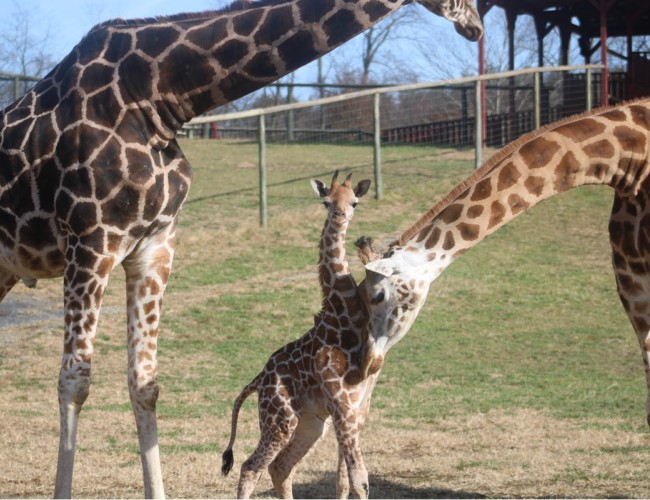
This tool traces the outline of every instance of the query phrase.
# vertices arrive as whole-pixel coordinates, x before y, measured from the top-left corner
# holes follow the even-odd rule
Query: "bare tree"
[[[12,0],[12,6],[13,16],[4,19],[0,31],[0,70],[7,72],[39,77],[44,75],[54,64],[53,58],[47,51],[48,42],[50,38],[49,27],[45,26],[43,22],[39,22],[35,19],[33,10],[15,0]]]
[[[385,21],[374,26],[362,34],[361,70],[362,68],[360,84],[364,85],[369,82],[371,73],[371,68],[381,54],[381,50],[398,39],[398,28],[408,23],[412,18],[413,9],[404,9],[389,17]]]
[[[404,81],[404,74],[412,78],[415,72],[411,71],[403,55],[404,48],[414,43],[411,27],[420,22],[420,13],[416,6],[408,6],[387,18],[362,34],[350,43],[334,52],[332,58],[336,75],[343,75],[347,83],[365,84],[385,82],[399,74],[399,82]]]

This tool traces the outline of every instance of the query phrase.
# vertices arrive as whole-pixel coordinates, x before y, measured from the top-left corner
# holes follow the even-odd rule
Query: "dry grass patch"
[[[643,423],[644,380],[637,343],[615,295],[605,227],[612,196],[605,190],[593,189],[563,195],[517,219],[457,262],[437,281],[412,331],[390,354],[374,394],[370,421],[361,436],[374,497],[430,498],[443,497],[650,497],[647,477],[648,433]],[[228,439],[232,401],[241,388],[257,373],[273,350],[310,329],[321,302],[316,277],[317,245],[324,214],[308,184],[309,177],[329,178],[334,168],[353,167],[355,180],[371,176],[370,156],[364,147],[270,145],[270,228],[258,228],[255,145],[229,146],[218,141],[186,141],[184,148],[196,169],[191,198],[182,213],[174,271],[165,301],[160,347],[159,433],[167,495],[182,498],[230,498],[235,494],[237,477],[220,478],[220,454]],[[0,306],[0,434],[4,439],[0,459],[0,497],[50,497],[53,491],[58,441],[58,408],[56,388],[62,345],[62,280],[40,282],[34,291],[19,285]],[[117,269],[111,280],[100,319],[90,396],[81,414],[73,494],[77,497],[141,497],[142,483],[136,433],[127,390],[123,272]],[[383,201],[363,198],[351,227],[348,242],[353,268],[363,277],[352,244],[357,235],[370,234],[381,244],[391,240],[473,169],[467,153],[425,147],[386,149]],[[296,474],[295,494],[302,497],[332,497],[335,493],[336,448],[332,433]],[[237,467],[253,449],[259,436],[253,397],[244,408],[235,454]],[[259,497],[274,496],[267,474],[256,489]]]

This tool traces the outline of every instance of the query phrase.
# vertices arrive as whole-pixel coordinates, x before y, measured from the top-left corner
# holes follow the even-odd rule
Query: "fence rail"
[[[41,79],[38,77],[34,77],[21,74],[17,74],[4,72],[0,72],[0,108],[2,108],[21,97],[23,95],[32,87],[34,83]]]
[[[381,146],[389,144],[438,144],[450,146],[473,146],[475,150],[475,163],[478,168],[482,162],[482,148],[487,145],[498,147],[541,125],[578,112],[591,109],[594,100],[599,98],[598,74],[602,64],[529,69],[465,78],[387,87],[378,87],[307,101],[194,118],[183,129],[190,138],[207,133],[213,137],[224,137],[237,132],[247,134],[246,138],[251,139],[254,132],[259,145],[260,203],[260,223],[266,226],[266,153],[267,141],[311,141],[318,136],[372,144],[375,178],[375,198],[382,198]],[[348,118],[348,126],[340,126],[341,115],[355,112],[354,118]],[[431,103],[423,93],[437,91],[438,102]],[[416,117],[426,115],[440,118],[425,121]],[[442,112],[446,100],[452,103]],[[544,79],[554,82],[552,86],[547,85]],[[411,112],[403,112],[409,105]]]

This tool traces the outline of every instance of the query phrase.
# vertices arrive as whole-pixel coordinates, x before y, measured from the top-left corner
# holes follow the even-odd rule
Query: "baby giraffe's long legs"
[[[293,498],[292,484],[293,476],[298,465],[308,453],[314,449],[319,441],[324,437],[326,430],[326,418],[313,414],[303,415],[294,433],[293,439],[278,455],[269,467],[269,472],[271,476],[277,495],[282,498]]]

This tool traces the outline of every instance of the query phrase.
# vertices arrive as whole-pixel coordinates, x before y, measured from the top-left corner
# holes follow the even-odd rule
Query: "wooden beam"
[[[538,67],[543,67],[544,63],[544,39],[550,30],[549,25],[541,14],[541,11],[532,17],[534,22],[537,38],[537,45]]]
[[[515,68],[515,49],[514,45],[515,37],[515,31],[517,16],[517,12],[513,9],[506,9],[506,14],[508,37],[508,69],[512,72]]]

